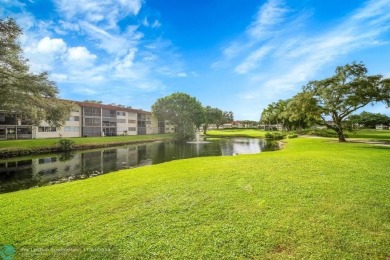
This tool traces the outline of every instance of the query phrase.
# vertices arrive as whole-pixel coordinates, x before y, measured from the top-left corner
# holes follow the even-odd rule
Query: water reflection
[[[31,158],[15,158],[12,160],[4,160],[0,161],[0,193],[9,192],[33,187],[53,184],[92,177],[102,174],[123,169],[166,162],[171,160],[204,156],[214,156],[255,153],[278,149],[277,143],[259,139],[241,138],[212,140],[207,143],[196,143],[192,144],[175,142],[159,142],[93,150],[71,153],[54,154]]]

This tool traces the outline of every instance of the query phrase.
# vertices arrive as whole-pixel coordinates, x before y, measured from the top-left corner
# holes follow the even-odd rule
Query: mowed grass
[[[116,172],[85,180],[0,195],[0,243],[13,245],[20,258],[75,259],[86,259],[90,258],[107,259],[119,258],[126,259],[158,258],[173,259],[285,259],[292,258],[335,259],[390,259],[390,148],[358,143],[338,143],[331,139],[296,138],[287,140],[284,150],[248,155],[198,158],[174,161],[157,165]]]
[[[381,130],[367,129],[363,129],[365,130],[360,130],[356,132],[350,133],[348,133],[348,134],[350,138],[359,138],[371,140],[375,140],[390,141],[390,130]]]
[[[266,133],[268,133],[266,131],[254,129],[223,129],[219,130],[208,130],[207,133],[208,136],[214,136],[219,137],[217,136],[230,137],[251,137],[264,138]]]
[[[174,135],[170,134],[155,134],[153,135],[145,135],[123,136],[101,137],[86,137],[70,138],[66,138],[74,141],[76,145],[83,145],[106,144],[111,144],[129,142],[133,142],[146,141],[160,139],[172,139]],[[0,141],[0,149],[5,148],[22,148],[26,149],[46,147],[52,147],[56,146],[60,138],[50,138],[48,139],[40,139],[18,140],[8,140]]]

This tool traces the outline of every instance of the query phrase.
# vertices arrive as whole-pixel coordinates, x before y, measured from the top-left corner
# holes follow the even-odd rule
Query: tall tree
[[[291,99],[287,103],[284,113],[286,118],[291,126],[291,128],[300,130],[308,127],[316,123],[320,118],[320,111],[317,105],[317,100],[313,98],[312,93],[301,92],[296,95]]]
[[[204,111],[202,106],[200,102],[196,100],[197,99],[188,95],[188,94],[177,92],[165,97],[159,99],[153,104],[152,109],[153,114],[160,119],[167,120],[172,124],[176,125],[176,133],[178,138],[182,140],[187,140],[193,137],[195,132],[195,129],[200,127],[204,120]]]
[[[354,112],[370,103],[385,102],[389,107],[390,103],[390,78],[385,78],[381,75],[367,75],[367,69],[363,63],[352,62],[354,63],[336,67],[335,75],[322,80],[309,82],[303,89],[305,93],[310,93],[312,97],[316,100],[321,124],[325,125],[330,129],[334,130],[337,134],[340,142],[345,142],[343,120]],[[333,123],[329,123],[327,118],[331,118]]]
[[[70,103],[66,101],[57,99],[58,90],[53,81],[50,81],[46,72],[35,74],[31,72],[27,60],[23,58],[21,48],[18,39],[22,32],[20,28],[13,19],[4,20],[0,19],[0,109],[9,113],[15,113],[30,121],[31,125],[39,125],[43,119],[54,126],[63,125],[70,114],[74,106]]]

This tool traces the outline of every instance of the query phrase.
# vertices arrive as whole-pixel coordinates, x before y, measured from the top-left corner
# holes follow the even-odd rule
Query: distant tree
[[[217,108],[213,108],[209,106],[208,106],[204,108],[204,118],[203,129],[203,133],[206,134],[210,124],[216,124],[216,125],[220,122],[223,117],[223,111]]]
[[[27,60],[22,57],[22,50],[17,40],[22,33],[20,28],[13,19],[8,19],[4,20],[0,19],[0,109],[9,113],[15,113],[20,115],[27,120],[33,125],[39,125],[43,119],[55,127],[63,125],[74,107],[73,104],[67,101],[57,99],[58,90],[53,81],[50,81],[46,72],[35,74],[31,72]]]
[[[204,111],[202,106],[200,102],[196,100],[196,98],[192,97],[187,94],[177,92],[165,97],[159,99],[154,103],[152,107],[152,111],[153,115],[163,120],[167,120],[176,126],[176,132],[178,139],[183,140],[187,140],[193,137],[195,132],[195,129],[201,125],[204,121]]]
[[[312,93],[301,92],[296,95],[288,101],[284,111],[285,115],[284,115],[288,121],[291,129],[300,130],[308,127],[314,124],[319,121],[320,117],[320,111],[317,105],[317,100],[313,98]]]
[[[390,124],[390,117],[384,114],[376,113],[372,113],[364,111],[358,115],[352,115],[348,117],[348,121],[349,121],[353,124],[357,124],[362,125],[366,128],[375,128],[376,126],[381,124],[386,125]]]
[[[225,111],[224,114],[224,118],[225,122],[223,123],[229,123],[233,121],[234,121],[234,115],[232,111]]]
[[[317,81],[311,81],[304,87],[303,91],[310,94],[317,102],[317,112],[320,119],[318,123],[322,124],[335,131],[338,136],[339,142],[345,142],[344,129],[343,121],[355,111],[371,103],[384,102],[389,106],[390,104],[390,78],[385,78],[381,75],[367,75],[367,70],[364,64],[355,62],[354,63],[336,67],[335,75],[325,79]],[[331,117],[333,124],[328,122],[327,117]]]
[[[104,101],[96,100],[84,100],[83,102],[89,103],[93,103],[102,104],[103,102]]]
[[[261,115],[261,120],[260,118],[261,123],[271,125],[277,125],[281,124],[283,127],[287,127],[289,124],[288,118],[289,114],[286,114],[286,109],[288,101],[289,100],[279,100],[278,102],[274,102],[268,105],[266,109],[264,109]]]

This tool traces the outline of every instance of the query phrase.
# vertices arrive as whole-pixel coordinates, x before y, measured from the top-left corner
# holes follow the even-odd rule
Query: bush
[[[64,138],[65,139],[60,139],[57,144],[58,144],[59,147],[61,151],[69,151],[73,149],[74,148],[75,142],[72,140]]]
[[[287,138],[292,139],[292,138],[296,138],[299,136],[296,134],[291,134],[287,135]]]
[[[286,138],[286,134],[281,132],[268,132],[265,134],[265,138],[269,139],[280,140]]]

